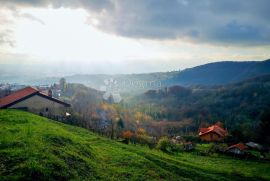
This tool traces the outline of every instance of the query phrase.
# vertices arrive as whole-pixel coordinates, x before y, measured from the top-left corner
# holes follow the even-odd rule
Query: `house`
[[[0,109],[10,108],[17,109],[21,109],[29,111],[40,115],[47,116],[54,116],[58,117],[61,116],[65,116],[67,110],[70,106],[70,104],[64,102],[58,99],[52,97],[52,92],[48,90],[48,94],[43,93],[37,89],[29,86],[19,90],[7,96],[0,99]]]
[[[248,148],[247,147],[246,145],[242,143],[237,143],[239,144],[232,145],[226,149],[227,154],[228,153],[232,153],[238,155],[243,155],[247,152],[244,151]]]
[[[211,126],[207,128],[200,128],[199,133],[200,138],[205,141],[220,141],[224,140],[224,139],[228,134],[227,130],[224,129],[218,125],[214,124],[216,125]]]

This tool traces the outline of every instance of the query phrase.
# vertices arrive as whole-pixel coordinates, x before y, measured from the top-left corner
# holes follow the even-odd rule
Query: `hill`
[[[122,93],[140,93],[150,89],[158,89],[162,87],[176,85],[188,86],[201,85],[222,85],[241,81],[250,78],[270,74],[270,59],[263,61],[245,61],[241,62],[227,61],[210,63],[179,71],[146,73],[132,74],[115,74],[111,75],[107,74],[77,74],[65,76],[67,82],[84,84],[89,87],[99,90],[103,87],[108,87],[111,86],[105,83],[109,80],[114,80],[114,91],[118,91]],[[26,84],[34,85],[45,84],[50,84],[57,83],[61,77],[54,75],[50,77],[44,75],[40,75],[33,78],[32,74],[29,75],[22,72],[19,72],[10,76],[7,70],[12,70],[11,68],[0,72],[0,82],[4,82]]]
[[[239,160],[224,156],[202,156],[192,153],[188,153],[184,152],[172,155],[155,150],[151,150],[145,147],[131,145],[127,145],[101,137],[84,129],[57,122],[29,113],[16,110],[0,110],[0,180],[266,180],[270,179],[269,171],[270,167],[269,163],[254,161]]]
[[[219,62],[211,63],[199,66],[184,70],[180,72],[171,79],[169,80],[170,84],[191,85],[220,85],[225,84],[232,83],[244,80],[250,78],[270,74],[270,59],[264,61],[258,62],[254,61],[248,62],[233,62],[229,61],[225,62]]]
[[[188,86],[201,85],[222,85],[236,82],[240,81],[254,77],[270,74],[270,58],[269,60],[261,61],[234,62],[232,61],[216,62],[202,65],[191,68],[185,69],[182,71],[165,72],[161,72],[141,74],[130,74],[108,75],[74,75],[66,77],[67,81],[70,82],[82,83],[88,86],[98,89],[104,84],[104,80],[109,79],[113,79],[117,81],[120,92],[133,91],[141,92],[143,90],[153,89],[157,89],[165,86],[178,85]]]
[[[189,120],[191,121],[188,127],[184,127],[179,131],[186,131],[187,129],[191,132],[197,132],[198,128],[206,124],[213,124],[221,120],[230,131],[237,131],[237,133],[241,133],[241,135],[235,135],[235,138],[239,136],[240,141],[261,141],[264,145],[266,140],[259,139],[261,117],[264,113],[269,112],[270,101],[270,75],[266,75],[250,79],[236,83],[222,86],[195,86],[191,87],[173,86],[167,88],[156,90],[150,90],[138,96],[133,97],[124,101],[130,104],[132,103],[133,107],[138,109],[138,111],[143,112],[155,119],[156,121],[160,121],[164,120],[169,121],[180,121]]]

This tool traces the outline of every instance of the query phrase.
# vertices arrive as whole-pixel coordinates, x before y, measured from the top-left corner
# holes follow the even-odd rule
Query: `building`
[[[254,142],[249,142],[245,144],[247,145],[246,146],[251,149],[260,150],[262,150],[263,146],[262,148],[262,145],[259,144]]]
[[[243,155],[247,152],[245,152],[247,148],[247,147],[246,145],[242,143],[238,143],[238,144],[233,145],[227,148],[226,152],[229,153],[235,154],[238,155]]]
[[[26,110],[43,116],[55,117],[59,118],[57,117],[65,116],[67,111],[70,106],[70,104],[64,102],[58,99],[52,97],[51,91],[47,91],[51,94],[46,94],[41,92],[37,89],[29,86],[19,90],[7,96],[0,99],[0,109],[10,108]]]
[[[224,139],[228,134],[227,130],[224,129],[218,125],[215,125],[211,126],[207,128],[200,128],[199,133],[200,138],[205,141],[212,141],[214,142],[219,141],[223,141]]]
[[[183,142],[183,147],[185,151],[190,151],[194,149],[195,147],[195,145],[191,142],[185,142],[184,144]]]

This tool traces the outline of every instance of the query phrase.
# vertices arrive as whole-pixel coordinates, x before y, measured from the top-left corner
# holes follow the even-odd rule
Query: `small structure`
[[[192,142],[185,142],[184,144],[183,142],[183,147],[185,151],[189,151],[193,150],[195,146],[194,145]]]
[[[184,140],[182,136],[176,136],[172,138],[171,141],[173,144],[179,144],[184,142]]]
[[[240,143],[233,145],[232,145],[226,149],[227,154],[228,153],[232,153],[238,155],[243,155],[247,152],[245,152],[247,148],[248,147],[244,144],[240,142]]]
[[[0,109],[12,108],[15,109],[21,109],[45,116],[53,116],[60,117],[65,116],[66,111],[67,113],[67,108],[70,107],[70,104],[64,102],[58,99],[52,97],[51,91],[48,91],[48,94],[43,93],[41,92],[37,89],[29,86],[15,92],[7,96],[0,99]]]
[[[250,142],[246,143],[246,146],[252,149],[259,150],[263,149],[261,148],[263,147],[259,144],[254,142]]]
[[[205,141],[211,141],[215,142],[216,141],[220,141],[224,140],[224,139],[228,134],[227,130],[224,129],[218,125],[214,125],[212,126],[211,126],[207,128],[200,128],[199,133],[200,138]]]

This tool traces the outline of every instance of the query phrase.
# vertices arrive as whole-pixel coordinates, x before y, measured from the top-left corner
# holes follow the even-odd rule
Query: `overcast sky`
[[[32,70],[37,72],[61,74],[80,73],[131,73],[165,71],[177,70],[210,62],[229,60],[237,61],[262,60],[270,58],[270,0],[264,0],[128,0],[0,0],[0,67],[7,67],[14,67],[18,70]]]

